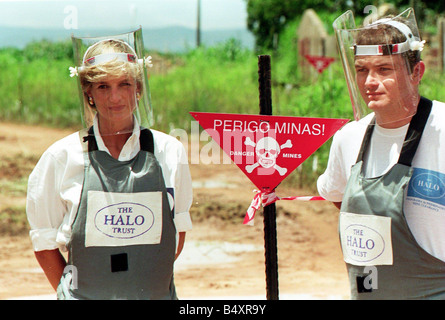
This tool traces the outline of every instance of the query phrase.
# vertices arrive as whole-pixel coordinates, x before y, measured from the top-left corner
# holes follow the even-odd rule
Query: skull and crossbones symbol
[[[281,167],[276,164],[276,160],[282,149],[287,148],[292,148],[292,144],[290,139],[287,140],[286,143],[280,146],[274,138],[270,137],[264,137],[260,139],[257,143],[253,142],[248,136],[244,143],[245,145],[255,147],[255,152],[257,156],[257,162],[251,165],[246,165],[245,169],[249,174],[256,168],[260,166],[264,168],[269,168],[273,167],[282,177],[287,171],[287,169]]]

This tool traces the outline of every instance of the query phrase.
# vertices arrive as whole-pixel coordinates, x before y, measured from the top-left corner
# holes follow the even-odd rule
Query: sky
[[[144,28],[161,28],[171,26],[181,26],[195,29],[197,22],[197,6],[198,0],[60,0],[0,0],[0,26],[17,27],[81,29],[100,27],[107,28],[123,29],[136,27],[140,25]],[[247,16],[245,0],[201,0],[201,30],[234,29],[246,29],[246,22]]]

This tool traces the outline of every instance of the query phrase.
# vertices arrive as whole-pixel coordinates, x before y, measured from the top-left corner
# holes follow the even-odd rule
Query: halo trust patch
[[[414,168],[413,174],[408,185],[407,196],[407,200],[412,202],[412,204],[424,207],[436,211],[445,209],[445,175],[439,172],[420,168]]]

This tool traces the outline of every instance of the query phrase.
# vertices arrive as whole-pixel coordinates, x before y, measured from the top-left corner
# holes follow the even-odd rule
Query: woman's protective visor
[[[78,80],[80,99],[82,107],[82,116],[85,127],[90,128],[96,121],[102,135],[127,133],[133,131],[135,121],[141,126],[149,128],[152,124],[152,112],[147,67],[151,67],[151,57],[144,57],[144,48],[141,29],[118,35],[102,37],[72,37],[75,67],[70,67],[71,77],[76,77]]]
[[[354,114],[355,120],[360,120],[370,113],[375,112],[377,124],[385,124],[400,121],[413,116],[416,111],[418,99],[417,86],[420,79],[416,78],[415,67],[420,60],[420,52],[423,48],[424,41],[421,41],[413,9],[409,8],[395,17],[381,19],[360,28],[356,28],[353,13],[348,10],[334,21],[333,25],[344,70]]]

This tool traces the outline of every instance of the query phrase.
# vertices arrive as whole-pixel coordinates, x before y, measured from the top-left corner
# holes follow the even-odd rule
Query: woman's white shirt
[[[30,236],[35,251],[50,250],[58,248],[66,252],[66,245],[71,236],[71,226],[78,209],[84,177],[84,164],[83,151],[78,131],[56,142],[45,151],[30,175],[28,183],[27,206],[27,214],[31,229]],[[151,130],[153,134],[155,155],[162,169],[164,179],[167,188],[174,188],[175,227],[178,233],[190,230],[192,226],[189,210],[191,206],[193,194],[191,177],[186,154],[183,146],[176,138],[155,130]],[[134,158],[140,150],[139,133],[139,125],[136,124],[132,134],[124,146],[119,156],[119,161],[126,161]],[[109,152],[99,134],[94,131],[99,150]],[[93,127],[98,128],[96,118]]]

